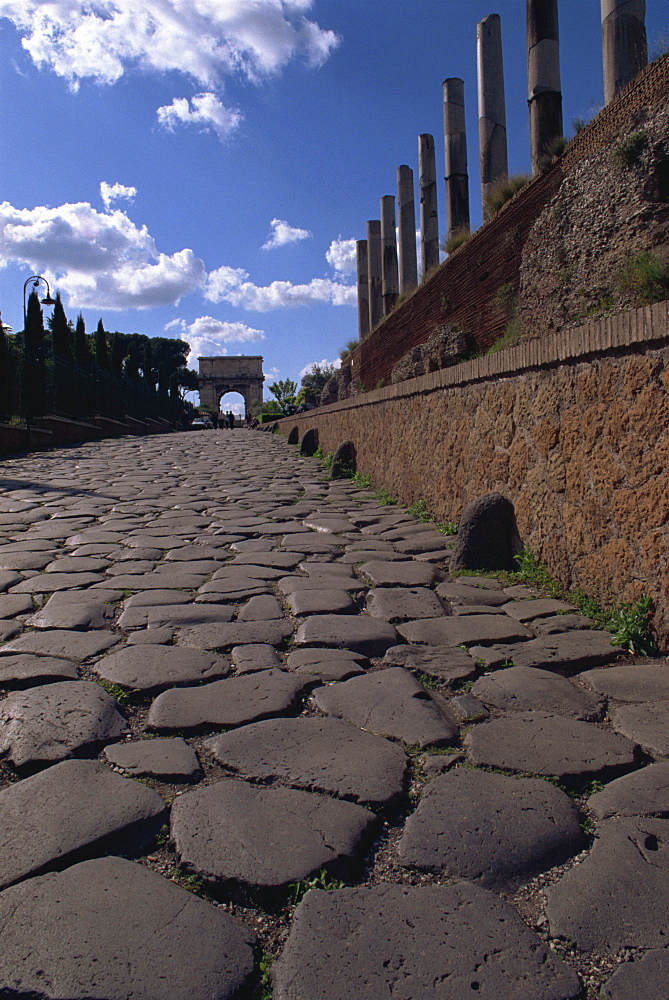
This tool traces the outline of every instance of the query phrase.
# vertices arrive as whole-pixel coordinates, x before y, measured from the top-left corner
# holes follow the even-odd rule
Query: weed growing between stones
[[[261,951],[258,960],[258,967],[260,974],[260,979],[258,1000],[272,1000],[271,967],[273,960],[273,956],[265,951]]]
[[[441,522],[436,524],[437,531],[445,535],[450,536],[457,534],[459,526],[457,521],[448,521],[446,522]]]
[[[399,502],[384,489],[379,489],[374,495],[374,497],[380,505],[385,506],[395,505]]]
[[[616,276],[616,283],[622,292],[633,295],[635,303],[640,306],[663,300],[669,297],[669,265],[655,254],[649,251],[643,251],[630,255],[622,265]]]
[[[419,498],[411,505],[407,508],[407,512],[420,521],[425,522],[431,520],[431,516],[427,508],[427,504],[423,498]]]
[[[319,889],[323,891],[331,891],[345,888],[346,883],[338,879],[330,878],[326,870],[322,868],[318,874],[297,882],[289,884],[290,895],[290,902],[292,906],[296,906],[310,889]]]
[[[165,873],[166,877],[175,882],[185,889],[201,897],[206,896],[204,881],[198,876],[194,874],[188,874],[178,867],[168,869]]]
[[[97,679],[97,683],[112,697],[121,705],[129,703],[130,698],[130,692],[117,684],[112,683],[104,679]]]
[[[635,165],[638,161],[643,150],[647,144],[648,140],[648,133],[645,131],[638,131],[630,135],[615,146],[612,154],[617,163],[622,167],[629,168]]]

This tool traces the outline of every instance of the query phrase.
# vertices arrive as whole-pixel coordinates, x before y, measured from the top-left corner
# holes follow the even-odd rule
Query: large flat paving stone
[[[385,587],[372,589],[368,592],[366,606],[368,614],[391,622],[425,618],[432,618],[448,613],[437,595],[432,591],[426,588],[397,588]]]
[[[604,987],[601,994],[603,1000],[665,1000],[667,993],[667,982],[669,978],[669,948],[652,949],[636,961],[623,963]]]
[[[328,590],[345,591],[349,593],[358,593],[366,590],[365,584],[353,576],[337,574],[333,573],[322,573],[308,577],[296,576],[284,576],[279,579],[277,585],[280,591],[286,595],[293,595],[303,591],[316,591]],[[332,564],[333,570],[336,564]]]
[[[147,725],[152,728],[162,730],[182,729],[209,726],[237,727],[288,712],[293,709],[306,689],[314,683],[312,679],[274,668],[267,670],[248,673],[202,686],[168,690],[159,695],[152,704],[147,717]]]
[[[540,711],[587,721],[597,718],[602,710],[601,702],[589,692],[580,688],[563,676],[537,668],[510,667],[479,678],[472,687],[472,693],[488,706],[503,711]]]
[[[553,616],[559,612],[574,611],[574,606],[559,600],[547,598],[536,598],[511,602],[505,606],[505,611],[512,617],[523,622],[528,622]]]
[[[230,663],[228,658],[202,650],[190,649],[175,646],[147,645],[127,646],[102,658],[91,666],[96,674],[110,683],[142,691],[155,691],[175,685],[197,684],[204,681],[225,677],[230,673]]]
[[[176,800],[171,813],[170,834],[180,861],[209,881],[262,890],[277,889],[306,878],[323,868],[334,869],[342,874],[348,870],[377,823],[375,814],[361,806],[324,796],[279,786],[266,788],[235,779],[225,779],[207,787],[181,796]]]
[[[417,809],[407,820],[404,833],[399,843],[399,855],[404,864],[431,872],[466,878],[492,890],[510,889],[528,881],[537,873],[561,863],[582,849],[585,842],[579,826],[579,815],[571,799],[561,790],[541,779],[513,778],[493,773],[457,768],[427,784]]]
[[[407,642],[441,646],[471,646],[498,643],[513,643],[531,639],[532,635],[524,626],[505,615],[495,614],[477,614],[479,615],[431,618],[408,622],[398,626],[398,631]]]
[[[29,593],[52,593],[58,591],[86,588],[94,584],[99,584],[105,581],[105,577],[98,573],[83,572],[61,573],[54,572],[52,573],[38,574],[22,581],[12,588],[12,593],[22,594]]]
[[[8,889],[0,895],[0,923],[3,927],[3,946],[0,956],[0,993],[51,1000],[129,1000],[238,1000],[253,975],[253,934],[239,921],[147,868],[115,856],[82,862],[61,873],[44,875]]]
[[[669,671],[666,662],[646,662],[640,663],[628,663],[618,666],[589,670],[580,674],[578,679],[600,694],[614,701],[627,702],[649,702],[669,700]]]
[[[283,665],[274,647],[267,644],[258,643],[242,645],[231,648],[231,660],[236,672],[240,674],[269,669],[275,667],[281,669]]]
[[[278,620],[263,622],[236,622],[195,626],[182,629],[179,635],[179,644],[186,647],[209,650],[230,648],[234,646],[248,644],[266,644],[277,646],[292,635],[294,625],[286,620]]]
[[[233,609],[222,605],[191,604],[163,605],[151,607],[139,607],[127,608],[121,615],[118,621],[118,626],[123,629],[130,629],[146,627],[154,628],[168,625],[180,628],[205,624],[230,622],[233,615]]]
[[[245,603],[239,610],[237,616],[237,621],[251,622],[277,620],[283,618],[283,609],[281,604],[277,598],[268,594],[267,596],[254,596],[248,599]]]
[[[363,564],[360,568],[361,574],[370,579],[375,587],[430,587],[444,578],[440,571],[429,565],[411,560],[398,562],[394,561],[372,560]]]
[[[175,568],[170,571],[136,574],[121,574],[106,578],[104,584],[94,584],[94,587],[104,586],[109,587],[110,583],[117,589],[140,592],[153,589],[160,590],[170,589],[179,590],[194,590],[203,584],[209,574],[205,573],[199,574],[187,573],[178,569],[179,564],[173,564]]]
[[[610,712],[612,725],[615,730],[649,750],[653,756],[669,757],[669,700],[650,703],[632,704],[621,705]]]
[[[34,687],[10,694],[0,704],[0,753],[17,769],[41,767],[76,754],[95,753],[105,743],[120,738],[127,730],[126,720],[120,715],[116,701],[99,685],[91,682],[72,680]]]
[[[500,662],[510,660],[514,666],[536,667],[568,674],[611,663],[620,658],[622,650],[611,645],[611,633],[599,630],[578,630],[546,636],[542,636],[517,645],[497,647]]]
[[[24,614],[33,610],[33,603],[30,595],[0,595],[0,619],[8,619],[20,614]]]
[[[468,756],[474,764],[546,776],[555,776],[568,780],[600,778],[611,779],[634,768],[636,760],[636,744],[622,736],[581,721],[540,712],[521,712],[509,718],[496,719],[474,727],[465,738]]]
[[[386,650],[383,661],[383,666],[400,666],[426,674],[448,684],[469,680],[477,675],[477,663],[467,651],[457,648],[441,646],[398,645]]]
[[[14,654],[0,657],[0,687],[26,687],[44,684],[55,681],[74,680],[79,679],[79,673],[75,664],[68,660],[52,657],[29,654]]]
[[[0,570],[0,592],[7,591],[10,587],[12,588],[23,580],[22,574],[18,572],[10,570]]]
[[[160,829],[168,810],[159,794],[141,783],[124,778],[99,762],[70,760],[62,762],[0,791],[0,888],[45,871],[64,868],[78,860],[115,851],[137,851],[146,846]]]
[[[26,620],[26,624],[35,628],[50,629],[92,629],[107,628],[115,613],[112,603],[121,599],[122,591],[88,591],[83,594],[79,591],[59,591],[52,595],[46,604]]]
[[[323,681],[343,681],[360,674],[370,665],[366,656],[346,650],[311,647],[292,651],[287,658],[287,668],[301,674],[309,674],[317,676]]]
[[[105,747],[103,754],[108,762],[126,771],[129,775],[137,777],[148,776],[171,782],[196,781],[201,777],[202,771],[197,757],[193,749],[180,737],[172,738],[135,740],[125,743],[119,743]]]
[[[485,588],[478,586],[456,583],[445,581],[436,588],[436,593],[451,605],[487,605],[493,607],[505,605],[509,602],[510,597],[497,588]]]
[[[393,805],[403,796],[409,760],[403,750],[383,738],[364,732],[339,719],[300,718],[296,719],[278,719],[258,723],[206,741],[216,758],[227,770],[249,780],[280,783],[301,789],[329,794],[363,804],[380,807]]]
[[[669,762],[662,761],[623,776],[607,784],[604,788],[589,797],[588,806],[597,818],[606,819],[615,816],[669,816]]]
[[[319,646],[345,648],[369,657],[382,656],[386,650],[397,643],[398,637],[395,628],[386,622],[363,615],[350,616],[332,615],[315,615],[308,618],[298,627],[295,638],[295,646]]]
[[[460,731],[457,723],[441,703],[434,700],[410,672],[400,667],[392,667],[348,680],[342,683],[319,688],[312,697],[320,710],[329,715],[344,719],[361,728],[377,734],[401,740],[406,743],[424,748],[428,746],[444,746],[457,740]]]
[[[62,629],[53,629],[42,633],[28,632],[0,647],[0,657],[9,654],[32,654],[65,659],[79,663],[99,654],[122,641],[122,637],[111,632],[103,630],[97,630],[90,632],[80,632]]]
[[[565,937],[585,951],[615,953],[624,948],[659,948],[666,945],[669,928],[669,820],[633,817],[608,819],[600,825],[591,853],[584,861],[570,870],[556,883],[546,889],[547,904],[546,909],[551,935]]]
[[[124,601],[124,608],[157,607],[165,605],[175,605],[188,604],[192,601],[192,597],[188,594],[182,591],[166,589],[168,590],[152,590],[133,594]]]
[[[418,887],[390,884],[328,892],[313,890],[307,893],[296,911],[285,948],[272,973],[275,1000],[372,1000],[425,1000],[430,999],[467,1000],[475,996],[521,1000],[572,1000],[580,995],[579,979],[522,921],[513,908],[489,892],[465,881],[455,885]]]
[[[291,611],[295,616],[325,614],[350,614],[357,613],[357,607],[347,591],[335,588],[328,588],[324,589],[310,589],[297,590],[291,593],[288,598],[288,604]]]

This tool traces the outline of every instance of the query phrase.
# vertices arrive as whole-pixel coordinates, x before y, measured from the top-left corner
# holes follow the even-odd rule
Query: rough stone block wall
[[[383,487],[407,505],[422,496],[437,520],[457,520],[469,500],[495,489],[514,502],[522,539],[564,584],[577,586],[602,599],[630,600],[649,593],[657,604],[657,626],[666,646],[669,640],[669,303],[664,302],[618,315],[376,391],[281,421],[281,430],[318,428],[320,445],[327,454],[348,438],[355,443],[358,471],[370,474],[375,488]]]
[[[669,54],[649,65],[569,143],[557,166],[535,179],[487,223],[476,232],[469,241],[440,266],[411,297],[400,304],[352,354],[353,380],[370,391],[382,381],[389,384],[393,366],[413,347],[425,342],[437,326],[444,323],[457,323],[470,334],[477,349],[484,351],[503,334],[510,317],[507,303],[520,286],[521,258],[532,227],[559,189],[564,177],[593,154],[609,149],[621,130],[637,128],[650,112],[666,109],[669,92]],[[507,293],[500,298],[499,291],[503,287]]]

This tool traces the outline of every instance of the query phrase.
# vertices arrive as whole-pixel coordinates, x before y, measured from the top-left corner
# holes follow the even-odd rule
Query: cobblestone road
[[[4,461],[0,480],[0,997],[113,1000],[260,1000],[575,1000],[667,1000],[669,926],[669,681],[665,662],[622,659],[608,637],[567,606],[490,578],[452,578],[447,571],[452,540],[347,481],[328,482],[317,460],[302,458],[277,435],[220,431],[104,442]]]

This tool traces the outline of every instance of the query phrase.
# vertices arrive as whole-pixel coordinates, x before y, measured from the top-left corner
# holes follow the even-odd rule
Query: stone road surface
[[[278,435],[223,430],[111,441],[6,460],[0,478],[0,996],[70,1000],[202,1000],[244,998],[284,1000],[573,1000],[667,1000],[669,953],[669,675],[665,662],[625,658],[573,608],[494,579],[448,575],[451,539],[346,481],[328,481],[318,460],[303,458]]]

